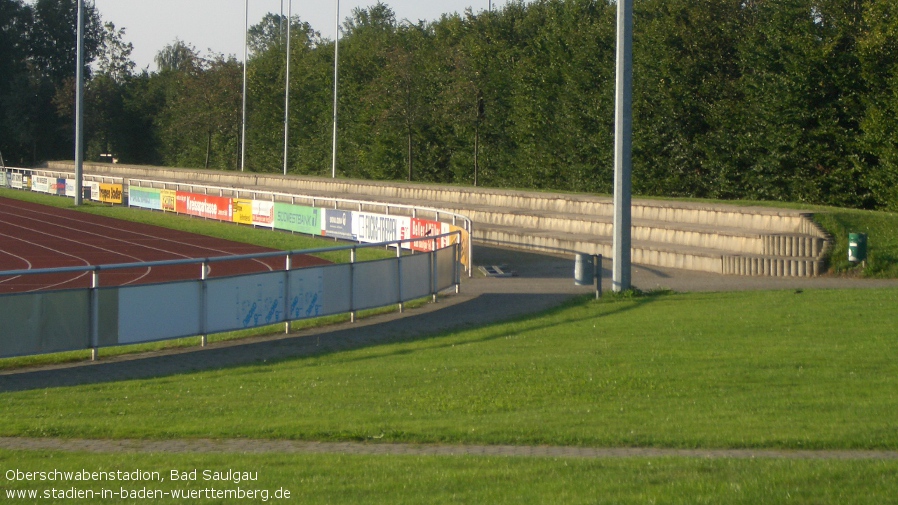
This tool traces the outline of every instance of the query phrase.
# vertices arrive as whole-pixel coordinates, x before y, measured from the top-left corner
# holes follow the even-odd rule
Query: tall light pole
[[[338,128],[338,89],[339,37],[340,33],[339,4],[339,0],[336,0],[335,43],[334,66],[334,80],[333,103],[333,132],[332,155],[332,178],[336,178],[337,150]]]
[[[84,83],[83,67],[84,59],[84,44],[83,40],[84,34],[84,4],[83,0],[78,0],[77,11],[77,23],[76,76],[75,111],[75,188],[76,192],[75,199],[75,205],[78,206],[82,204],[83,168],[83,105]]]
[[[241,152],[240,169],[243,173],[245,166],[246,142],[246,114],[247,92],[247,66],[248,12],[248,0],[245,0],[245,25],[244,42],[243,65],[242,103],[242,121],[241,144]]]
[[[291,29],[292,7],[292,0],[288,0],[287,30],[287,44],[286,57],[285,102],[284,131],[284,159],[283,174],[287,175],[288,159],[289,120],[289,96],[290,74],[290,43]]]
[[[631,288],[631,186],[632,122],[632,20],[633,11],[632,0],[618,0],[617,24],[616,85],[615,112],[615,154],[613,237],[613,258],[612,287],[615,292],[624,291]]]

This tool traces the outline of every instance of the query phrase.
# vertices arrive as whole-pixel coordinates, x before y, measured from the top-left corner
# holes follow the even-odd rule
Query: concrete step
[[[749,276],[798,277],[807,277],[820,275],[825,269],[825,263],[822,259],[816,258],[784,256],[752,256],[722,255],[722,274]]]

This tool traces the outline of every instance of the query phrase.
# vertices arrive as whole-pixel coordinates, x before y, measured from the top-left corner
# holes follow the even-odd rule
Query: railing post
[[[289,252],[286,254],[285,267],[284,310],[285,314],[285,333],[290,334],[291,316],[289,311],[290,303],[289,297],[290,295],[290,272],[292,268],[292,257]]]
[[[430,277],[432,298],[432,302],[435,303],[437,302],[437,284],[438,286],[437,277],[436,239],[432,239],[432,248],[430,256],[431,270],[431,275]]]
[[[206,283],[208,267],[208,261],[204,260],[201,264],[201,304],[200,308],[201,312],[200,317],[202,335],[201,333],[201,346],[204,347],[207,345],[207,335],[206,333],[207,323],[206,319],[207,315],[207,283]]]
[[[404,313],[404,299],[402,291],[402,272],[401,267],[402,255],[402,251],[401,244],[397,242],[397,246],[396,250],[397,254],[397,278],[399,298],[399,304],[398,308],[400,313]]]
[[[353,289],[354,281],[355,270],[354,265],[356,261],[356,247],[352,247],[350,250],[350,284],[349,288],[350,304],[350,322],[354,324],[356,317],[356,312],[354,309],[354,293]]]
[[[95,361],[98,359],[99,335],[99,267],[95,267],[92,271],[91,279],[90,300],[90,314],[91,352],[91,361]]]
[[[454,263],[455,275],[455,292],[457,295],[460,291],[461,275],[461,269],[459,268],[460,262],[460,248],[461,234],[459,231],[459,236],[457,241],[453,245],[453,255],[455,259]]]

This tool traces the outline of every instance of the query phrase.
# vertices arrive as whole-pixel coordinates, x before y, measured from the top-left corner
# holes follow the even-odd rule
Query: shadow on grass
[[[296,336],[271,336],[263,340],[222,342],[205,348],[175,349],[137,355],[120,356],[110,360],[34,370],[13,371],[0,376],[0,393],[154,378],[204,371],[216,370],[318,356],[393,343],[418,341],[445,336],[451,333],[479,328],[488,329],[493,325],[510,322],[522,323],[523,327],[510,334],[507,328],[496,328],[463,343],[483,342],[527,331],[544,330],[560,325],[597,317],[593,311],[586,311],[580,316],[552,320],[549,325],[537,322],[570,307],[596,303],[583,296],[571,299],[570,295],[550,294],[482,294],[473,299],[413,315],[373,317],[369,320],[323,328]],[[637,309],[655,300],[657,296],[638,296],[610,311],[603,312],[602,317]],[[387,352],[353,359],[364,360],[394,355],[413,354],[417,350],[398,349]],[[453,344],[438,344],[421,350],[447,347]]]

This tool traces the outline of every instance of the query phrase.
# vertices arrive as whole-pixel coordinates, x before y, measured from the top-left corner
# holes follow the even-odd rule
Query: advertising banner
[[[92,182],[84,182],[85,187],[89,187],[91,191],[91,200],[98,201],[100,200],[100,188],[99,183],[90,181]]]
[[[98,186],[98,200],[105,203],[121,204],[123,201],[123,189],[122,184],[114,184],[100,183]]]
[[[233,210],[232,198],[197,194],[178,191],[176,195],[176,209],[178,213],[232,222]]]
[[[348,240],[356,240],[356,236],[353,232],[353,213],[348,211],[329,209],[325,209],[324,236]]]
[[[235,199],[233,201],[233,222],[248,225],[253,225],[253,201],[248,199]]]
[[[43,176],[34,176],[31,189],[36,192],[49,193],[50,191],[51,182],[50,178]],[[55,186],[55,179],[53,183]]]
[[[66,188],[66,178],[57,178],[55,184],[52,189],[52,192],[59,196],[66,196],[67,193]]]
[[[161,206],[163,211],[173,212],[177,212],[177,207],[176,203],[177,197],[177,192],[174,190],[170,190],[164,189],[160,191],[160,196]]]
[[[20,173],[10,173],[10,186],[15,189],[23,189],[23,175]]]
[[[144,188],[133,186],[129,187],[129,206],[149,209],[154,210],[162,210],[161,197],[161,190],[153,188]]]
[[[469,233],[464,229],[454,225],[447,225],[447,229],[442,233],[460,232],[460,239],[458,235],[453,235],[449,237],[449,244],[459,243],[459,260],[466,269],[470,266],[469,245],[469,239],[470,241]]]
[[[374,243],[405,239],[410,238],[411,218],[400,216],[391,216],[359,212],[353,212],[353,230],[356,235],[359,242]],[[408,249],[408,244],[404,244],[403,247]]]
[[[416,218],[411,218],[411,238],[421,238],[440,235],[444,232],[442,223],[435,221]],[[425,240],[423,241],[412,242],[410,248],[417,251],[430,251],[434,250],[434,240]],[[436,241],[436,249],[444,247],[447,243],[445,238]]]
[[[276,202],[274,204],[274,228],[315,235],[321,235],[322,231],[321,221],[320,217],[322,209]]]
[[[7,173],[5,170],[0,170],[0,187],[6,187],[8,186],[8,182]]]
[[[268,201],[253,200],[252,209],[252,224],[255,226],[260,226],[272,228],[274,223],[274,202]]]
[[[76,195],[76,180],[67,178],[65,181],[65,196],[74,198]]]

